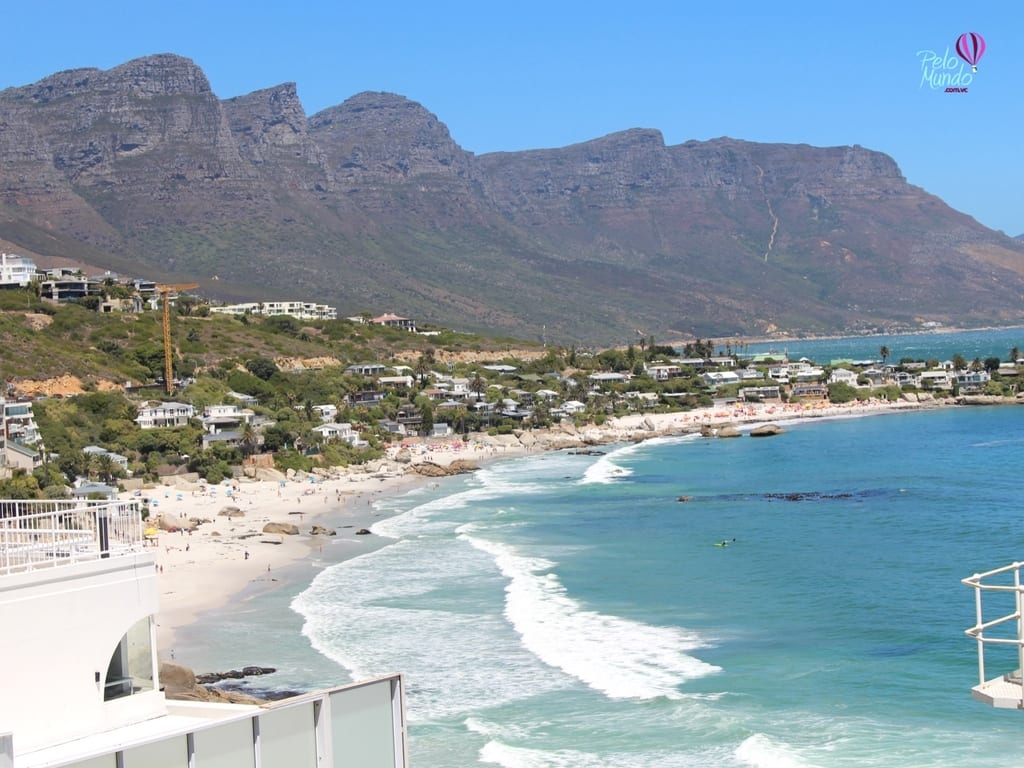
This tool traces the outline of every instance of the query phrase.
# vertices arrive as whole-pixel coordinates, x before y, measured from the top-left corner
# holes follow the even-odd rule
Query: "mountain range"
[[[225,300],[300,299],[337,305],[342,314],[389,311],[447,327],[566,342],[622,343],[642,334],[669,337],[862,332],[912,328],[926,321],[963,326],[1016,323],[1024,319],[1024,242],[989,229],[906,181],[892,157],[864,148],[755,143],[725,138],[667,146],[657,129],[631,129],[568,147],[475,155],[458,146],[441,120],[419,104],[392,93],[362,93],[308,117],[291,82],[232,99],[218,99],[200,68],[181,56],[162,54],[134,60],[109,70],[81,69],[57,73],[33,84],[0,91],[0,244],[8,249],[166,281],[195,280],[209,296]]]

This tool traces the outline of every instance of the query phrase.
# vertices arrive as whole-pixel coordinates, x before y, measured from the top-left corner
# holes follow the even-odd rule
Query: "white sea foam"
[[[587,468],[579,482],[582,485],[595,483],[608,484],[625,478],[632,474],[632,470],[621,466],[618,461],[638,451],[641,444],[637,443],[624,446],[614,450],[600,458]]]
[[[322,571],[308,589],[292,600],[292,608],[305,618],[302,632],[317,651],[347,669],[356,680],[402,670],[407,675],[409,716],[417,722],[463,714],[569,686],[570,680],[551,675],[550,670],[525,651],[499,612],[503,585],[491,558],[456,539],[432,542],[405,540]]]
[[[609,484],[626,478],[633,474],[633,469],[621,465],[621,460],[633,454],[652,449],[658,446],[691,441],[700,437],[699,435],[677,436],[653,438],[649,440],[622,446],[601,457],[587,468],[579,482],[580,485],[593,484]]]
[[[513,746],[493,739],[480,748],[479,758],[482,763],[497,765],[504,768],[705,768],[710,765],[727,764],[727,755],[720,750],[706,749],[697,754],[675,751],[646,751],[633,753],[597,754],[573,750],[546,750]]]
[[[654,626],[589,610],[569,596],[556,574],[549,572],[555,564],[547,560],[519,555],[512,546],[462,534],[473,546],[493,556],[500,570],[509,580],[506,590],[505,615],[522,638],[523,645],[545,663],[562,671],[611,698],[683,698],[678,686],[689,680],[715,672],[720,669],[685,653],[705,645],[698,636],[678,628]]]
[[[536,482],[523,482],[524,478],[529,476],[521,472],[481,469],[472,478],[473,486],[461,491],[427,501],[395,516],[383,519],[373,524],[369,530],[376,535],[394,539],[446,532],[456,525],[448,519],[445,513],[469,507],[475,503],[508,496],[512,497],[538,493],[546,489],[544,484]]]
[[[808,764],[801,759],[790,746],[773,741],[763,734],[758,733],[752,735],[744,740],[735,751],[735,757],[740,763],[757,768],[805,768]]]

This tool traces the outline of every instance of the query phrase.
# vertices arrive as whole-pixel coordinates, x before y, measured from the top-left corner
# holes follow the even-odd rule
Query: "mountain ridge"
[[[117,271],[200,281],[209,294],[228,300],[301,296],[338,305],[342,312],[389,310],[452,327],[566,341],[611,342],[644,332],[757,336],[779,330],[814,333],[912,327],[923,319],[964,326],[1020,322],[1024,280],[1024,242],[992,231],[905,180],[894,158],[859,146],[821,148],[797,144],[760,144],[727,137],[668,145],[657,128],[632,128],[565,147],[475,154],[460,147],[438,116],[404,96],[367,90],[307,117],[295,83],[283,83],[220,101],[199,66],[175,54],[158,54],[104,70],[76,68],[0,94],[0,238],[41,256],[74,258]]]

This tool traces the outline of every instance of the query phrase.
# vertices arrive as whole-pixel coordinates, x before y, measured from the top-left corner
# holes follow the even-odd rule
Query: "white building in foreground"
[[[0,754],[1,768],[316,768],[354,766],[361,768],[408,768],[402,676],[396,675],[310,693],[258,706],[166,700],[159,680],[155,628],[159,592],[154,551],[145,546],[141,514],[135,501],[0,501]]]

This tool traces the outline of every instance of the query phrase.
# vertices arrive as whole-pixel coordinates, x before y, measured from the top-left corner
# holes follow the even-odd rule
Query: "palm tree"
[[[239,445],[243,457],[247,457],[253,454],[256,450],[258,446],[258,434],[250,422],[246,421],[241,433]]]
[[[880,349],[880,354],[882,361],[883,366],[890,355],[890,350],[886,345],[882,345]]]
[[[1021,356],[1020,349],[1015,345],[1010,351],[1010,358],[1009,362],[1015,363],[1019,360]]]
[[[96,475],[99,480],[108,484],[116,476],[117,470],[117,464],[109,454],[95,454],[90,461],[90,468]]]
[[[476,400],[479,401],[486,388],[486,383],[479,373],[480,372],[474,372],[474,376],[470,383],[470,389],[476,396]]]
[[[421,354],[417,360],[414,368],[414,372],[419,379],[419,383],[421,388],[425,387],[426,383],[426,376],[430,371],[431,361],[426,354]]]

